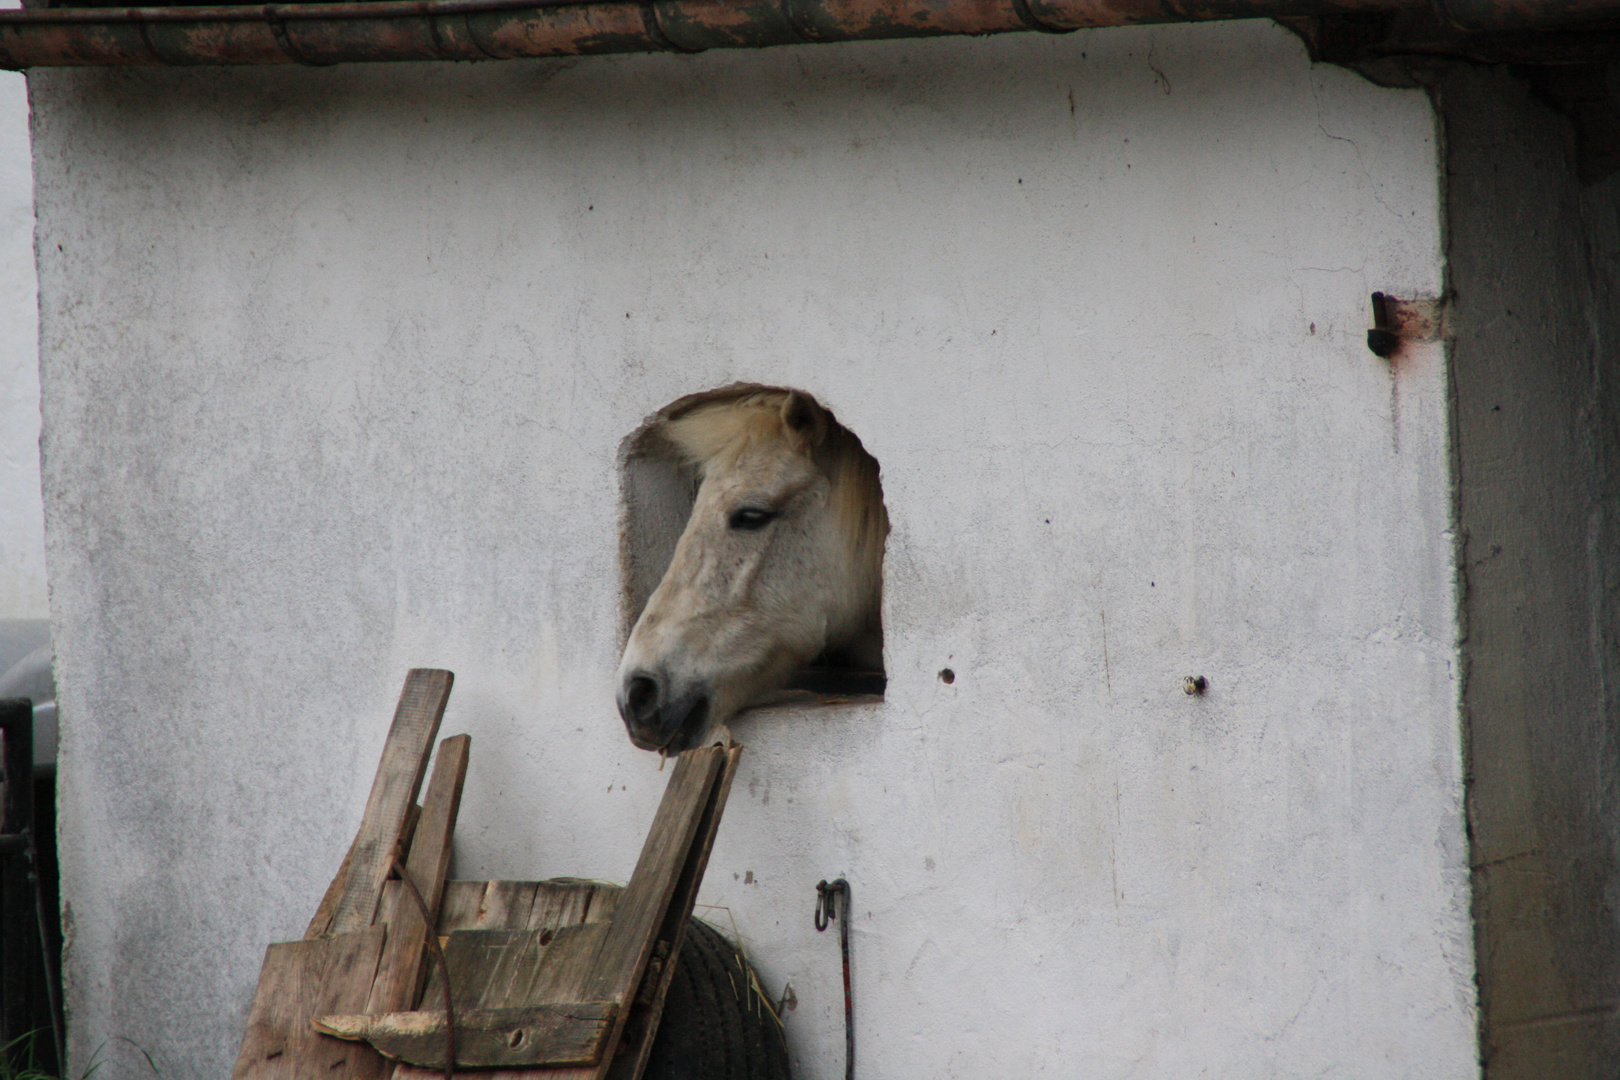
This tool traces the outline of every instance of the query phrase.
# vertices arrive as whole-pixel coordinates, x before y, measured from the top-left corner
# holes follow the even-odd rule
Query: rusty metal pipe
[[[889,38],[987,34],[1026,30],[1061,33],[1091,27],[1263,17],[1418,18],[1428,25],[1452,28],[1457,34],[1620,20],[1620,0],[363,0],[357,2],[126,8],[42,8],[0,11],[0,68],[19,69],[40,66],[250,64],[428,60],[471,60],[658,51],[698,52],[708,49]]]
[[[43,24],[133,22],[251,22],[310,19],[386,19],[413,16],[422,17],[495,11],[586,6],[594,0],[362,0],[355,2],[176,7],[76,8],[8,9],[0,12],[0,23]]]

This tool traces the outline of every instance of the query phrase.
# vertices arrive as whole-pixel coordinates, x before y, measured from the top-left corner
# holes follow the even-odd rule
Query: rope
[[[455,1072],[456,1042],[455,1035],[455,1016],[452,1002],[448,967],[436,932],[435,921],[430,914],[421,894],[403,863],[396,856],[393,866],[407,890],[414,900],[426,926],[426,937],[441,970],[443,994],[446,1017],[446,1045],[444,1071],[445,1080],[453,1080]]]

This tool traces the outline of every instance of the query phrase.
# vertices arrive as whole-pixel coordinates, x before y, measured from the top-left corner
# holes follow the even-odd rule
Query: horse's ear
[[[791,390],[783,400],[781,407],[781,417],[786,428],[801,435],[809,446],[818,446],[827,434],[827,414],[814,399],[805,394]]]

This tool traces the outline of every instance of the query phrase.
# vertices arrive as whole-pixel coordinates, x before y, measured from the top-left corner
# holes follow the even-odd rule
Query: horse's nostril
[[[625,699],[630,719],[640,721],[647,719],[656,712],[659,694],[658,683],[651,677],[640,675],[632,677],[628,682]]]

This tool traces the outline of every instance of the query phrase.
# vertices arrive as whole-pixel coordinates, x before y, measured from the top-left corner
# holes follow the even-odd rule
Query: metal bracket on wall
[[[1383,359],[1393,359],[1405,345],[1439,341],[1446,336],[1447,302],[1442,298],[1399,299],[1382,292],[1375,292],[1370,295],[1374,326],[1367,332],[1367,344],[1370,351]]]

